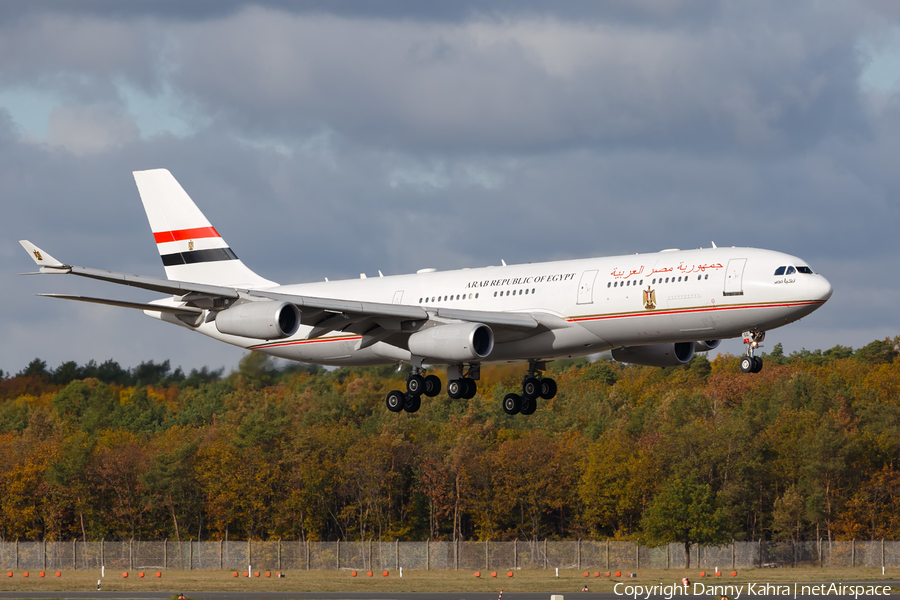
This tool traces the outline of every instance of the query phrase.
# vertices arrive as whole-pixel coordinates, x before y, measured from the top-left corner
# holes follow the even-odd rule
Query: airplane
[[[423,395],[434,398],[444,387],[433,368],[446,367],[448,397],[470,399],[476,395],[481,364],[505,362],[528,362],[520,393],[506,394],[501,406],[508,415],[535,413],[538,400],[551,400],[557,393],[556,381],[543,375],[550,360],[610,351],[616,361],[660,367],[686,365],[696,353],[715,349],[722,339],[741,337],[747,348],[739,363],[743,373],[758,373],[763,365],[757,353],[767,331],[806,317],[832,296],[832,285],[800,258],[775,251],[737,247],[718,247],[572,260],[487,267],[439,272],[431,267],[406,275],[367,277],[362,273],[359,279],[280,285],[262,277],[246,267],[166,168],[133,173],[165,271],[166,279],[70,265],[59,261],[27,240],[19,241],[44,274],[70,274],[139,288],[169,295],[146,303],[64,294],[37,295],[142,310],[146,315],[242,348],[300,362],[333,366],[412,365],[405,391],[392,390],[385,399],[390,412],[417,412]]]

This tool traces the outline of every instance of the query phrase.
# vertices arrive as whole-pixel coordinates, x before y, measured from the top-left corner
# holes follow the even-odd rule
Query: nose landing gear
[[[759,373],[763,367],[763,363],[762,359],[753,353],[761,346],[761,342],[765,339],[765,332],[757,330],[751,330],[743,334],[743,340],[745,345],[747,345],[747,355],[743,356],[740,361],[740,367],[743,373]]]

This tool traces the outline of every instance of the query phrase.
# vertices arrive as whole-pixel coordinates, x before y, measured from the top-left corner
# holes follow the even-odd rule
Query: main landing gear
[[[754,354],[755,350],[761,346],[761,342],[765,339],[765,332],[753,330],[744,333],[742,337],[744,342],[748,347],[747,351],[747,355],[743,356],[740,361],[740,367],[743,373],[759,373],[763,367],[763,363],[762,359]]]
[[[386,402],[387,408],[392,412],[399,412],[404,410],[411,413],[418,411],[421,405],[421,394],[432,398],[441,392],[442,386],[440,379],[435,375],[423,376],[421,368],[415,368],[407,379],[407,393],[396,390],[392,391],[387,395]]]
[[[537,398],[548,400],[554,398],[557,392],[557,384],[553,379],[542,377],[539,372],[545,370],[545,363],[535,362],[530,362],[528,370],[522,384],[522,395],[511,393],[505,396],[502,404],[504,412],[509,415],[521,414],[530,415],[534,413],[537,407]]]

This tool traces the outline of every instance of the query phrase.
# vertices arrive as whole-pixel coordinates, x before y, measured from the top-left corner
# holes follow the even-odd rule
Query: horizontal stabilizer
[[[185,306],[176,306],[115,300],[74,295],[41,293],[36,295],[40,296],[71,300],[129,308],[148,311],[165,312],[165,313],[198,315],[203,313],[203,309]]]

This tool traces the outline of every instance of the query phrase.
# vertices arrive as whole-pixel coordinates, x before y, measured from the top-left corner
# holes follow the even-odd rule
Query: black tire
[[[762,357],[757,357],[755,356],[753,357],[754,361],[754,366],[751,372],[754,373],[758,373],[762,370],[763,366],[763,362],[761,358]]]
[[[448,381],[447,387],[447,391],[448,395],[451,399],[461,399],[466,390],[464,380],[459,379]]]
[[[740,368],[742,372],[747,373],[752,373],[754,368],[756,364],[754,357],[748,356],[743,356],[740,361]]]
[[[424,391],[425,387],[425,379],[420,375],[410,375],[407,380],[407,392],[412,394],[419,395]]]
[[[514,415],[519,413],[521,409],[521,399],[519,395],[512,393],[506,395],[503,401],[503,409],[506,414],[510,415]]]
[[[421,395],[409,393],[405,395],[405,401],[402,409],[409,413],[414,413],[418,411],[421,405]]]
[[[534,413],[537,407],[537,403],[535,398],[530,398],[524,395],[521,399],[520,414],[525,415],[530,415]]]
[[[533,399],[537,398],[540,394],[541,388],[541,383],[537,378],[529,377],[523,381],[522,389],[523,387],[523,396]]]
[[[475,380],[469,378],[465,378],[461,380],[465,384],[466,388],[464,395],[462,396],[464,399],[471,400],[476,395],[477,391],[477,385]]]
[[[404,409],[405,401],[405,394],[397,390],[389,392],[386,399],[386,404],[389,411],[394,412],[399,412]]]
[[[442,390],[442,386],[440,378],[435,375],[427,375],[424,380],[424,394],[429,397],[436,397]]]
[[[549,378],[545,378],[541,380],[541,391],[540,396],[542,399],[549,400],[555,397],[557,390],[557,385],[555,380]]]

